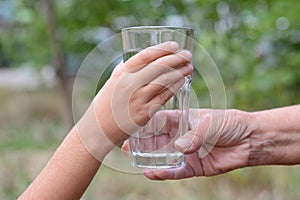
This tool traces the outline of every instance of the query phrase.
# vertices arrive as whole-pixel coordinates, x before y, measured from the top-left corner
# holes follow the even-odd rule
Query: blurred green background
[[[191,26],[195,28],[195,40],[204,47],[217,65],[224,81],[227,97],[227,107],[251,111],[266,109],[300,103],[300,3],[296,0],[231,0],[227,1],[209,0],[111,0],[107,1],[83,0],[37,0],[0,0],[0,199],[14,199],[21,193],[42,168],[65,136],[72,124],[71,105],[71,93],[73,80],[77,70],[86,56],[97,44],[118,33],[122,27],[142,25],[164,25]],[[128,174],[103,166],[82,199],[226,199],[275,199],[300,199],[300,170],[298,166],[284,167],[272,166],[241,169],[226,174],[208,178],[204,177],[178,181],[157,182],[148,180],[141,175]],[[207,98],[207,90],[200,77],[193,78],[193,88],[197,93],[201,107],[208,107]]]

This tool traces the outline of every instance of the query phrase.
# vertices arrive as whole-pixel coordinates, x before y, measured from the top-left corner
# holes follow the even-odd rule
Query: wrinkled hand
[[[94,100],[94,107],[97,121],[102,130],[114,143],[118,143],[122,141],[146,123],[161,106],[165,104],[168,99],[171,98],[184,83],[184,77],[192,73],[193,68],[189,63],[193,57],[189,51],[178,51],[178,44],[174,42],[166,42],[146,49],[135,55],[124,63],[120,63],[113,72],[110,78],[98,93]]]
[[[150,179],[156,180],[177,179],[181,179],[196,176],[211,176],[227,172],[239,168],[247,166],[251,147],[249,136],[254,128],[248,125],[250,120],[254,120],[249,113],[237,110],[217,110],[195,109],[191,109],[189,117],[191,127],[190,131],[180,138],[176,140],[175,144],[177,149],[186,154],[186,164],[184,167],[172,169],[154,170],[145,169],[144,175]],[[173,115],[178,115],[178,112],[173,112],[167,115],[169,119],[167,120],[163,131],[172,135],[175,126],[177,117]],[[127,142],[122,146],[124,151],[128,150],[128,145]],[[166,139],[169,137],[163,137],[159,135],[160,139]]]

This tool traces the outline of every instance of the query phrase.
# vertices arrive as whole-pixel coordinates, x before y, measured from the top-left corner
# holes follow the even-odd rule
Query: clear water
[[[136,167],[141,168],[163,169],[166,168],[175,168],[184,166],[186,164],[184,154],[177,152],[168,153],[164,152],[158,153],[159,152],[144,153],[142,149],[140,149],[139,143],[140,143],[138,139],[129,141],[135,145],[133,145],[135,150],[131,150],[131,164]],[[185,77],[186,83],[180,90],[176,95],[175,98],[171,98],[170,102],[167,102],[163,109],[170,110],[174,110],[179,109],[184,113],[181,117],[181,132],[184,133],[188,131],[188,116],[189,100],[189,96],[191,80],[191,76]],[[141,51],[141,49],[135,49],[128,51],[123,54],[123,60],[125,61],[134,55]],[[139,133],[142,135],[146,135],[148,134]],[[158,40],[156,43],[160,43]]]
[[[174,168],[181,167],[185,165],[185,161],[184,154],[180,153],[181,152],[171,153],[150,153],[132,152],[131,157],[131,159],[132,165],[141,168],[153,168],[157,169],[170,168]]]

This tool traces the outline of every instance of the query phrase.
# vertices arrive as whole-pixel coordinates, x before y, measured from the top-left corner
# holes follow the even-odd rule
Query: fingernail
[[[177,146],[183,150],[190,148],[191,144],[192,146],[192,141],[188,138],[180,138],[176,140],[175,143]]]
[[[179,46],[176,42],[172,41],[170,43],[170,48],[174,50],[176,50],[180,47]]]
[[[148,169],[145,169],[143,173],[146,177],[152,177],[153,175],[152,171]]]
[[[190,52],[186,50],[182,51],[182,53],[183,55],[181,56],[185,56],[183,57],[187,59],[186,60],[190,61],[192,59],[192,55],[191,52]]]
[[[191,71],[195,70],[194,69],[193,65],[189,64],[188,63],[187,68]]]

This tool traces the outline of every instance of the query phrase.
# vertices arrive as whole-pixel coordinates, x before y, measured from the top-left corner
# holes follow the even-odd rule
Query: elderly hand
[[[172,169],[154,170],[145,169],[144,175],[150,179],[156,180],[177,179],[181,179],[196,176],[211,176],[227,172],[231,170],[247,166],[251,148],[250,140],[249,137],[254,129],[247,122],[254,120],[250,113],[236,110],[221,110],[191,109],[189,117],[192,129],[180,138],[176,140],[175,144],[177,148],[186,155],[186,164],[184,167]],[[164,127],[164,132],[169,135],[174,135],[177,131],[172,127],[176,127],[178,112],[171,111],[166,115],[168,118]],[[170,137],[159,135],[156,140],[166,144],[166,141],[159,141],[162,140],[171,140]],[[128,151],[128,145],[127,142],[122,146],[124,151]]]

